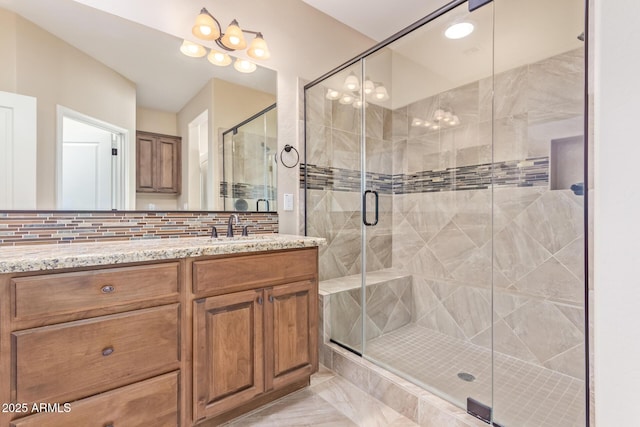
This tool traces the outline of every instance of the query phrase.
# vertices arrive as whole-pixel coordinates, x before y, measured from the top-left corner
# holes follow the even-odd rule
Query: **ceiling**
[[[276,72],[262,68],[250,75],[238,73],[231,67],[214,67],[203,58],[187,58],[178,51],[181,40],[192,24],[198,0],[119,0],[0,0],[0,7],[12,10],[90,55],[136,83],[139,106],[176,112],[213,77],[273,93],[276,89]],[[392,66],[388,59],[380,57],[381,79],[389,87],[395,82],[392,107],[405,105],[413,100],[487,76],[493,71],[507,70],[582,45],[575,38],[583,29],[583,23],[576,12],[583,0],[499,0],[494,3],[494,8],[484,7],[470,14],[465,5],[389,45],[387,51],[393,51]],[[313,16],[324,25],[331,24],[308,12],[315,8],[376,41],[385,39],[446,4],[450,0],[405,0],[393,2],[388,0],[297,0],[291,7],[299,20]],[[478,29],[472,36],[457,42],[442,38],[443,29],[457,16],[471,17]],[[243,21],[249,26],[275,19],[278,31],[286,11],[258,9],[251,2],[243,11]],[[303,49],[298,43],[307,43],[308,37],[316,38],[316,34],[299,34],[294,41],[282,31],[267,38],[281,43],[277,46],[298,50]],[[422,75],[420,87],[401,88],[403,81],[414,80]],[[322,31],[310,23],[303,23],[311,33]],[[318,75],[339,64],[339,62],[317,70]],[[272,58],[271,66],[280,58]],[[149,4],[155,6],[152,14]],[[297,5],[306,5],[307,11]]]
[[[387,38],[420,19],[426,16],[449,2],[451,0],[403,0],[399,1],[381,0],[301,0],[306,3],[378,42]]]

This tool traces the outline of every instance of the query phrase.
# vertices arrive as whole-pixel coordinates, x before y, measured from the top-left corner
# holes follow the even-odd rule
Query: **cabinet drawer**
[[[13,386],[17,402],[59,402],[70,401],[130,383],[178,368],[179,354],[179,303],[154,308],[20,331],[12,333]]]
[[[174,372],[71,403],[69,412],[36,414],[22,419],[13,421],[10,427],[66,427],[70,426],[101,427],[109,425],[135,427],[174,427],[178,425],[178,373]]]
[[[276,282],[289,281],[296,278],[308,277],[316,275],[317,269],[317,248],[304,249],[256,255],[249,255],[197,261],[193,263],[193,281],[194,293],[207,292],[213,294],[249,289]]]
[[[178,263],[161,264],[105,269],[70,273],[52,274],[38,276],[14,278],[11,283],[15,293],[14,318],[18,319],[51,317],[57,315],[110,307],[150,299],[178,294]]]

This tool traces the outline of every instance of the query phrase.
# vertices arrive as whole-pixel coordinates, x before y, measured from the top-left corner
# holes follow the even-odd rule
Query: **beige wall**
[[[188,102],[178,114],[178,128],[183,139],[182,153],[183,157],[183,191],[178,206],[184,206],[185,202],[190,209],[198,209],[219,210],[223,208],[219,202],[218,192],[220,180],[219,166],[222,161],[219,157],[219,150],[221,130],[226,130],[248,118],[274,103],[276,99],[274,95],[245,87],[217,79],[211,79],[197,95]],[[199,179],[199,150],[196,144],[189,144],[188,138],[189,132],[189,124],[205,110],[209,111],[208,117],[209,124],[208,141],[209,151],[209,165],[214,165],[213,169],[209,167],[207,180],[211,183],[208,196],[209,206],[205,207],[199,207],[200,194]]]
[[[127,169],[129,173],[129,207],[135,204],[135,121],[136,89],[132,82],[68,44],[27,21],[4,10],[0,14],[0,40],[0,53],[2,60],[2,70],[14,70],[0,72],[0,89],[37,98],[37,171],[37,209],[50,209],[55,207],[56,194],[55,187],[56,181],[55,171],[57,119],[56,105],[60,105],[89,116],[125,129],[129,132],[129,160]],[[11,37],[4,38],[4,31],[10,30],[15,23],[15,42],[11,43]]]
[[[167,135],[178,136],[178,119],[176,113],[156,110],[146,108],[138,107],[136,115],[136,129],[142,131],[158,133]]]

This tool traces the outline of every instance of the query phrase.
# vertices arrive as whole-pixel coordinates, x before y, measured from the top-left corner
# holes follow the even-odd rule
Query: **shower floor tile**
[[[465,409],[468,396],[493,408],[494,420],[505,427],[561,427],[584,426],[584,406],[585,396],[584,381],[498,353],[492,363],[492,353],[487,349],[414,324],[410,324],[366,343],[365,357],[399,375],[412,380],[431,392],[453,402]],[[471,374],[475,378],[472,382],[462,380],[457,374]],[[492,371],[494,386],[492,401]]]

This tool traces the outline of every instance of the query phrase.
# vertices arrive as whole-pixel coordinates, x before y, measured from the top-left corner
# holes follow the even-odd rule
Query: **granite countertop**
[[[223,238],[196,237],[188,238],[172,238],[110,242],[58,244],[0,247],[0,273],[13,273],[116,264],[148,261],[177,259],[189,257],[300,248],[326,245],[326,240],[322,238],[277,234],[264,234],[245,237]]]

